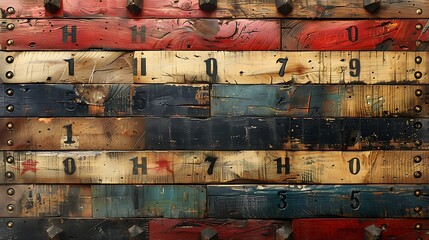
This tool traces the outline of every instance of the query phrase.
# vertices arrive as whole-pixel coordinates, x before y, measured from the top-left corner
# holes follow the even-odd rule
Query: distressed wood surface
[[[153,84],[147,85],[113,84],[31,84],[27,85],[21,84],[0,84],[0,99],[0,115],[11,117],[25,116],[34,117],[80,116],[155,116],[159,117],[166,116],[210,117],[209,106],[210,101],[209,96],[209,86],[200,84],[196,85],[157,85]],[[13,106],[13,111],[8,110],[6,106]],[[12,94],[7,94],[12,90]]]
[[[268,240],[277,240],[276,235],[280,231],[288,232],[292,231],[290,221],[260,220],[247,219],[245,220],[231,219],[151,219],[149,221],[149,235],[150,239],[166,239],[200,240],[202,233],[205,229],[211,229],[218,233],[219,239],[238,240],[252,239],[253,240],[261,239]]]
[[[55,152],[38,152],[4,152],[0,157],[0,176],[5,176],[6,172],[12,172],[15,177],[12,181],[6,178],[0,179],[0,183],[45,183],[68,184],[77,183],[86,184],[196,184],[230,182],[251,183],[310,183],[333,184],[400,183],[429,183],[429,176],[426,163],[429,158],[429,153],[425,151],[289,151],[192,151],[105,152],[71,152],[67,151]],[[13,163],[7,161],[12,157]],[[421,157],[420,161],[414,160]]]
[[[3,211],[0,211],[0,217],[53,217],[57,216],[72,217],[92,217],[91,198],[91,186],[79,185],[0,185],[0,190],[3,194],[0,203],[0,207]],[[7,195],[8,189],[14,189],[14,195]],[[7,210],[8,205],[14,206],[12,211]]]
[[[281,18],[285,17],[292,18],[420,18],[429,18],[429,12],[424,10],[429,9],[429,3],[424,0],[420,0],[408,1],[404,0],[388,1],[381,1],[381,9],[375,13],[370,13],[363,8],[363,2],[359,0],[337,0],[326,2],[314,0],[293,0],[293,11],[287,15],[283,15],[277,11],[274,0],[258,0],[246,1],[218,0],[217,10],[213,12],[205,12],[199,9],[198,0],[179,0],[175,1],[161,0],[144,0],[142,12],[138,14],[132,14],[127,11],[125,1],[117,0],[102,1],[96,0],[66,0],[62,1],[63,5],[59,12],[53,14],[46,11],[43,7],[43,0],[35,0],[31,1],[21,0],[3,0],[0,4],[0,8],[5,18],[46,18],[55,17],[78,18],[98,18],[111,17],[134,18],[215,18]],[[6,8],[12,6],[17,11],[13,14],[6,14]],[[418,15],[415,11],[419,8],[423,10],[422,14]]]
[[[382,218],[386,217],[411,218],[427,218],[429,210],[428,185],[229,185],[207,186],[208,204],[208,218],[259,218],[263,219],[296,218],[335,217],[373,217]],[[420,190],[423,194],[417,198],[414,194],[416,190]],[[417,206],[421,207],[421,211],[415,212]]]
[[[410,20],[405,20],[394,19],[390,20],[352,20],[318,21],[282,20],[282,50],[353,50],[414,51],[427,51],[429,48],[429,28],[428,19]],[[422,24],[421,30],[416,29],[416,24]],[[416,43],[421,40],[420,44]]]
[[[110,52],[98,51],[76,52],[34,51],[28,52],[0,52],[0,60],[2,61],[0,65],[0,81],[4,83],[132,83],[133,73],[133,52]],[[6,76],[7,71],[12,71],[15,75],[9,80]],[[7,63],[7,57],[13,57],[13,63]]]
[[[150,185],[92,185],[92,194],[93,218],[116,217],[145,217],[180,218],[202,218],[206,216],[207,207],[206,206],[206,187],[195,185],[190,186],[182,185],[168,185],[164,186]]]
[[[285,86],[277,85],[232,85],[216,84],[211,87],[211,116],[280,116],[303,117],[420,117],[427,117],[429,114],[428,101],[429,103],[429,88],[424,85],[373,85],[369,86],[361,85],[289,85]],[[417,90],[422,91],[422,95],[415,94]],[[420,109],[416,110],[417,105]]]
[[[428,65],[423,63],[429,59],[429,52],[390,52],[386,51],[382,52],[355,51],[319,52],[249,51],[170,51],[166,52],[152,51],[139,51],[135,53],[137,75],[133,80],[137,83],[195,83],[204,82],[230,84],[278,84],[285,83],[308,84],[346,84],[350,83],[359,84],[383,84],[387,83],[414,84],[419,83],[424,84],[429,83]],[[421,78],[416,78],[417,71],[421,73]],[[419,64],[415,62],[418,57],[422,60]]]
[[[93,219],[69,218],[4,218],[0,220],[0,235],[2,239],[31,240],[60,239],[80,239],[103,240],[123,240],[134,239],[149,240],[149,228],[147,219],[135,218],[119,219],[121,218]],[[7,228],[7,222],[13,222],[13,228]]]
[[[394,239],[397,240],[422,239],[427,238],[427,231],[429,224],[429,220],[417,219],[366,219],[358,218],[360,219],[330,218],[332,219],[325,218],[321,219],[293,219],[293,231],[299,240],[315,240],[336,239],[341,236],[345,237],[349,240],[360,240],[364,239],[365,228],[374,224],[377,227],[382,229],[380,240]],[[421,229],[416,229],[417,224],[421,225]]]
[[[414,149],[427,150],[429,145],[428,118],[417,119],[395,118],[329,118],[325,119],[313,118],[288,118],[284,117],[262,118],[247,118],[241,117],[229,118],[219,117],[204,119],[180,118],[149,118],[135,117],[133,118],[0,118],[0,133],[3,139],[0,143],[0,149],[5,150],[148,150],[374,150],[378,149],[393,150],[410,150]]]
[[[213,49],[222,50],[280,50],[280,20],[243,20],[193,19],[124,19],[112,18],[110,19],[66,19],[27,19],[2,21],[0,25],[0,39],[4,39],[0,44],[1,49],[6,50],[85,50],[89,49],[142,50],[209,50]],[[6,39],[12,39],[15,43],[10,46],[6,45]],[[11,30],[6,29],[8,24],[14,24],[15,28]]]

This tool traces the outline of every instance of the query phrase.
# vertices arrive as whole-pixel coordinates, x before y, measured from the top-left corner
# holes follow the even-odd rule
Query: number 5
[[[352,191],[351,198],[352,203],[350,205],[353,210],[357,210],[360,206],[360,202],[357,196],[355,196],[355,194],[357,195],[361,192],[359,191]]]

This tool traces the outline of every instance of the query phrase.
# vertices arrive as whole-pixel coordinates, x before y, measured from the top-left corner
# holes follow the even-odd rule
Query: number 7
[[[285,70],[288,60],[287,56],[286,58],[281,58],[277,59],[276,63],[280,63],[278,62],[282,63],[282,65],[279,71],[279,76],[282,77],[285,75]]]

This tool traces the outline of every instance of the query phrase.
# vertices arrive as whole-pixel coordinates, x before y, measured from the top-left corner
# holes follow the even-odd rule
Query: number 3
[[[279,209],[283,210],[286,209],[287,205],[286,200],[286,191],[278,191],[278,193],[277,194],[280,199],[281,203],[279,203],[276,205],[280,208]]]

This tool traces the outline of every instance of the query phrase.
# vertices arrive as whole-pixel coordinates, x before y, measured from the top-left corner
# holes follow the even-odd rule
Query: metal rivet
[[[416,42],[416,46],[418,46],[422,45],[422,41],[418,40]]]
[[[276,7],[278,11],[284,15],[286,15],[293,11],[293,6],[291,0],[276,0]]]
[[[422,63],[422,58],[419,56],[418,55],[415,59],[415,62],[418,64]]]
[[[416,28],[417,30],[421,30],[423,28],[422,24],[418,23],[417,25],[416,23]]]
[[[7,45],[10,46],[14,44],[14,40],[10,39],[8,40],[7,41]]]
[[[129,11],[134,14],[140,14],[138,13],[142,12],[143,6],[143,0],[127,0],[126,7],[128,10]]]
[[[415,91],[415,95],[418,96],[422,96],[423,93],[422,90],[418,89],[416,90]]]
[[[6,107],[7,111],[12,112],[14,111],[14,109],[13,105],[9,105]]]
[[[217,9],[217,0],[199,0],[199,8],[204,11],[209,11],[207,12],[213,11]]]
[[[54,13],[60,10],[61,8],[61,1],[59,0],[44,0],[44,5],[45,9],[49,12]]]
[[[421,223],[417,223],[416,225],[415,223],[415,229],[420,230],[418,229],[422,229],[422,224]]]
[[[14,163],[14,157],[10,156],[9,155],[6,159],[7,163],[11,164]]]
[[[414,123],[414,128],[417,129],[421,129],[422,127],[422,123],[421,122],[418,122]]]
[[[8,23],[10,24],[7,24],[7,29],[9,30],[13,30],[15,27],[16,26],[12,23]]]
[[[9,146],[13,146],[14,142],[12,139],[8,139],[10,140],[7,140],[7,145]]]
[[[14,205],[13,204],[9,204],[8,206],[7,204],[7,210],[10,211],[14,211]]]
[[[12,7],[8,7],[7,9],[7,13],[10,14],[14,14],[15,13],[15,9]]]
[[[11,122],[8,122],[6,125],[6,126],[8,129],[12,129],[14,126],[15,125]]]
[[[14,73],[12,71],[8,71],[6,74],[6,76],[9,80],[10,79],[14,77]]]
[[[14,61],[14,57],[12,56],[7,56],[6,58],[6,62],[9,63],[13,63]]]
[[[415,156],[413,159],[415,163],[420,163],[422,161],[422,157],[420,156]]]
[[[418,113],[422,111],[422,107],[420,105],[416,105],[414,108],[414,111],[418,112]]]
[[[414,210],[416,213],[420,213],[422,211],[422,207],[420,206],[416,206],[415,208],[414,206]]]
[[[419,16],[420,15],[423,13],[423,10],[419,8],[416,10],[416,12]]]
[[[420,238],[415,239],[418,240],[423,240],[423,239],[419,237]]]
[[[421,194],[422,194],[420,190],[415,190],[414,195],[417,197],[421,196]]]
[[[9,228],[13,228],[14,226],[14,222],[13,221],[9,221],[8,223],[7,221],[7,227]]]
[[[6,93],[8,96],[12,96],[14,94],[14,90],[12,89],[8,89],[7,88]]]
[[[386,231],[388,227],[386,224],[382,224],[380,228],[383,230],[381,231]]]
[[[9,171],[5,173],[5,177],[9,179],[10,180],[12,180],[14,177],[14,173]]]
[[[364,6],[365,10],[370,11],[368,12],[374,13],[380,9],[381,5],[381,0],[364,0]]]
[[[414,141],[415,145],[417,146],[421,146],[422,144],[422,140],[421,140],[418,139]]]
[[[417,72],[416,71],[414,75],[416,79],[420,79],[422,76],[422,72],[418,71]]]
[[[13,188],[9,188],[8,190],[7,188],[7,193],[10,197],[11,196],[15,194],[15,190]]]
[[[415,171],[417,172],[414,172],[414,177],[416,178],[420,178],[422,175],[423,174],[419,171]]]

